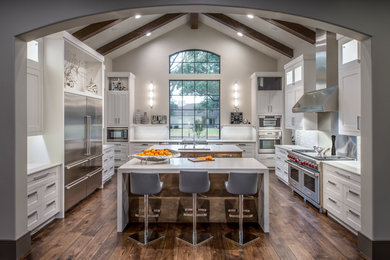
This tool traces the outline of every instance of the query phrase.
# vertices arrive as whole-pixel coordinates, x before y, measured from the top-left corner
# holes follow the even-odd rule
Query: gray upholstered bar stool
[[[243,201],[244,195],[253,195],[257,193],[258,177],[258,173],[247,173],[231,172],[229,175],[228,181],[225,182],[225,186],[228,192],[235,195],[239,195],[239,202],[238,215],[229,214],[230,217],[235,217],[239,219],[239,232],[235,231],[225,234],[225,237],[232,240],[240,245],[243,245],[256,239],[260,237],[254,235],[250,233],[243,233],[243,218],[253,217],[253,215],[244,215],[244,212],[249,212],[249,210],[243,210]]]
[[[209,176],[207,171],[180,171],[179,182],[179,191],[186,193],[192,193],[192,197],[193,201],[192,209],[185,209],[185,212],[192,211],[192,214],[184,213],[185,216],[193,216],[193,232],[184,233],[178,236],[178,238],[195,246],[208,240],[212,238],[211,234],[205,233],[198,233],[196,229],[197,223],[196,216],[207,216],[206,209],[197,209],[197,193],[204,193],[209,191],[210,187],[210,183]],[[197,213],[202,212],[204,213]]]
[[[163,237],[163,235],[155,231],[148,229],[148,217],[158,217],[160,214],[155,214],[149,215],[149,195],[156,194],[162,190],[163,184],[160,180],[158,173],[138,173],[132,172],[130,175],[130,193],[138,195],[144,195],[144,205],[143,214],[136,214],[136,217],[144,217],[144,231],[140,231],[129,236],[129,238],[134,240],[144,245],[146,245],[158,239]],[[159,212],[159,210],[152,210],[153,213]]]

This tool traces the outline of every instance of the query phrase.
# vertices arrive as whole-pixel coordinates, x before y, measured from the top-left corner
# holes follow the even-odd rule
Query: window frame
[[[216,53],[210,51],[199,49],[185,49],[187,50],[183,50],[170,54],[168,60],[168,67],[169,75],[217,75],[221,74],[221,56]],[[195,70],[196,64],[204,64],[217,63],[215,62],[209,62],[207,57],[207,62],[196,62],[194,57],[194,63],[193,61],[194,67],[194,73],[172,73],[171,70],[171,57],[176,54],[188,52],[189,51],[200,51],[205,52],[208,54],[212,54],[216,56],[218,56],[219,60],[218,65],[219,63],[219,72],[217,73],[196,73]],[[183,64],[183,61],[179,62],[182,64]],[[184,62],[185,63],[192,63],[190,62]]]
[[[194,82],[194,89],[195,87],[195,82],[200,81],[206,81],[207,83],[207,88],[206,93],[208,93],[208,82],[213,81],[217,81],[218,83],[219,88],[218,95],[209,95],[207,94],[202,96],[210,97],[208,96],[218,96],[219,98],[219,104],[217,109],[219,110],[218,124],[212,124],[211,126],[218,126],[219,131],[218,132],[218,139],[209,139],[212,140],[220,140],[221,136],[221,80],[219,79],[169,79],[169,85],[168,83],[169,91],[169,97],[168,101],[169,105],[169,140],[181,140],[185,138],[183,134],[183,131],[185,123],[183,121],[183,110],[184,112],[183,106],[181,109],[177,109],[177,110],[181,110],[182,124],[181,122],[181,138],[177,139],[172,139],[171,132],[171,97],[174,96],[178,96],[176,95],[171,95],[171,91],[170,87],[171,85],[171,81],[181,81],[182,85],[182,89],[184,85],[183,82],[186,81],[190,81]],[[201,109],[196,109],[195,106],[195,102],[194,104],[193,114],[194,120],[194,124],[192,125],[195,125],[195,121],[196,111]],[[208,130],[208,126],[207,128],[206,135],[206,140],[209,140]],[[207,112],[206,121],[209,117],[209,108],[206,109]],[[183,98],[184,97],[183,92],[182,91],[181,97]],[[204,125],[209,126],[209,123]],[[176,125],[178,124],[174,124],[172,125]]]

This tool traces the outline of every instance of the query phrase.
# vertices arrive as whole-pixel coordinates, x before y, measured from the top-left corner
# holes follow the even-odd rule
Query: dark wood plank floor
[[[340,225],[324,215],[319,214],[315,209],[308,205],[297,195],[293,195],[290,188],[278,181],[274,173],[270,173],[270,233],[265,235],[258,226],[253,224],[245,225],[246,230],[259,235],[260,239],[242,248],[223,238],[223,234],[238,227],[234,224],[221,224],[199,225],[199,229],[210,232],[214,237],[211,241],[197,247],[193,247],[174,238],[182,232],[191,230],[191,224],[161,224],[151,227],[165,234],[164,238],[146,247],[141,246],[129,240],[128,235],[143,228],[142,223],[127,228],[124,233],[116,233],[116,178],[107,183],[104,189],[98,191],[67,213],[65,219],[55,220],[42,231],[32,237],[32,250],[23,259],[181,259],[325,259],[366,259],[357,250],[357,241],[356,237]]]

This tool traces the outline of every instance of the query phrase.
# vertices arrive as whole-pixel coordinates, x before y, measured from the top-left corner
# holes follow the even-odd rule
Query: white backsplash
[[[295,133],[295,144],[301,146],[309,148],[311,148],[314,146],[318,146],[319,144],[319,137],[318,132],[320,131],[304,130],[296,130]]]
[[[133,126],[130,130],[130,139],[133,140],[152,140],[150,141],[157,140],[165,140],[169,139],[169,127],[166,125],[136,125],[138,126]]]
[[[231,126],[225,125],[221,127],[221,140],[255,140],[256,132],[255,128],[249,125],[241,126]]]
[[[50,159],[45,141],[42,135],[39,135],[35,136],[28,136],[27,141],[27,145],[28,151],[27,155],[28,159],[28,164],[31,165],[48,164],[50,163]]]

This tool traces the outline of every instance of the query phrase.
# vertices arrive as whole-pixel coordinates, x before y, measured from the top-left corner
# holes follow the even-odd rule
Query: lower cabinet
[[[284,149],[280,147],[275,147],[275,173],[280,180],[287,184],[289,183],[288,172],[288,165],[286,161],[288,160],[288,155],[287,150]]]
[[[119,142],[115,143],[106,143],[114,146],[114,165],[115,167],[119,167],[125,163],[129,160],[129,146],[127,142]]]
[[[361,211],[360,176],[350,172],[325,164],[323,167],[323,205],[330,216],[334,218],[343,225],[355,233],[361,229]]]
[[[275,166],[275,154],[258,154],[258,158],[257,158],[261,163],[270,168],[274,168]]]
[[[105,182],[106,182],[110,179],[111,179],[115,172],[115,159],[114,161],[115,155],[115,150],[114,146],[109,146],[109,147],[103,150],[103,165],[102,180],[103,186]]]
[[[38,227],[43,224],[54,216],[60,211],[60,196],[59,179],[61,169],[59,165],[55,167],[51,168],[32,174],[28,176],[27,187],[27,226],[29,231],[32,231]]]
[[[207,144],[214,145],[235,145],[241,149],[242,151],[242,158],[255,158],[255,151],[256,143],[254,142],[210,142]]]

